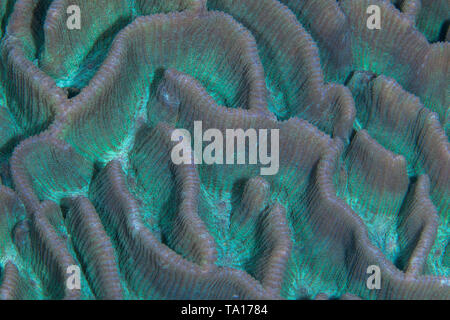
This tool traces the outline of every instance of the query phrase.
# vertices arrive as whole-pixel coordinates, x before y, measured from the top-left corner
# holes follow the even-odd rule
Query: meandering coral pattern
[[[448,135],[450,131],[449,0],[49,0],[0,0],[1,43],[0,134],[0,299],[450,299],[450,155]],[[201,121],[204,129],[279,129],[279,172],[273,176],[260,176],[260,164],[173,164],[171,132],[180,127],[192,132],[195,121]],[[381,29],[367,29],[367,9],[371,4],[380,7]],[[80,7],[81,29],[69,30],[66,26],[70,4]],[[377,266],[381,273],[380,289],[368,288],[368,266]],[[70,266],[81,267],[80,290],[67,285]]]

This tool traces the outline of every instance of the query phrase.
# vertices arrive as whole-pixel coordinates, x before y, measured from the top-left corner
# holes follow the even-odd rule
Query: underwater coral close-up
[[[0,0],[0,299],[29,300],[83,299],[168,300],[289,299],[450,300],[450,0]]]

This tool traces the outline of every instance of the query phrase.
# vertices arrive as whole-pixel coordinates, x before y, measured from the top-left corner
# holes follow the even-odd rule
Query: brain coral
[[[104,0],[1,0],[0,7],[1,66],[0,101],[0,298],[5,299],[344,299],[450,299],[450,155],[448,135],[450,131],[450,84],[449,1],[443,0]],[[202,121],[204,128],[279,129],[280,163],[277,175],[260,176],[260,165],[174,164],[170,156],[174,143],[170,136],[176,127],[193,132],[194,121]],[[366,25],[368,6],[378,5],[381,15],[381,29],[370,30]],[[69,30],[66,26],[70,4],[81,8],[81,29]],[[368,268],[374,265],[381,271],[381,287],[375,290],[367,288]],[[81,289],[67,287],[70,266],[81,267]]]

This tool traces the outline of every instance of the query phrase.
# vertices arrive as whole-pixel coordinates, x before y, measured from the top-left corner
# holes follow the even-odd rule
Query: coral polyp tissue
[[[0,299],[15,299],[450,299],[450,148],[450,81],[449,0],[98,0],[0,0],[1,69],[0,102]],[[171,137],[174,130],[182,127],[193,135],[194,121],[201,121],[204,129],[279,130],[279,171],[274,175],[260,175],[261,164],[174,164],[170,156],[175,143]],[[379,27],[370,29],[368,19],[377,12]],[[372,276],[380,283],[371,286]]]

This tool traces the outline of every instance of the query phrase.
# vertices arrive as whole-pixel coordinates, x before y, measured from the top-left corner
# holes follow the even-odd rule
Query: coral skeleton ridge
[[[0,299],[450,299],[450,77],[449,0],[27,0],[0,0]],[[192,161],[175,165],[170,155],[177,143],[171,137],[175,129],[185,129],[194,137],[194,122],[202,122],[203,130],[252,129],[279,132],[279,170],[274,175],[261,175],[262,163],[209,164]],[[381,29],[367,28],[368,6],[379,7]],[[80,28],[68,28],[69,6],[79,7]],[[372,266],[381,271],[379,288],[368,286]],[[69,286],[74,265],[79,271],[79,287]]]

